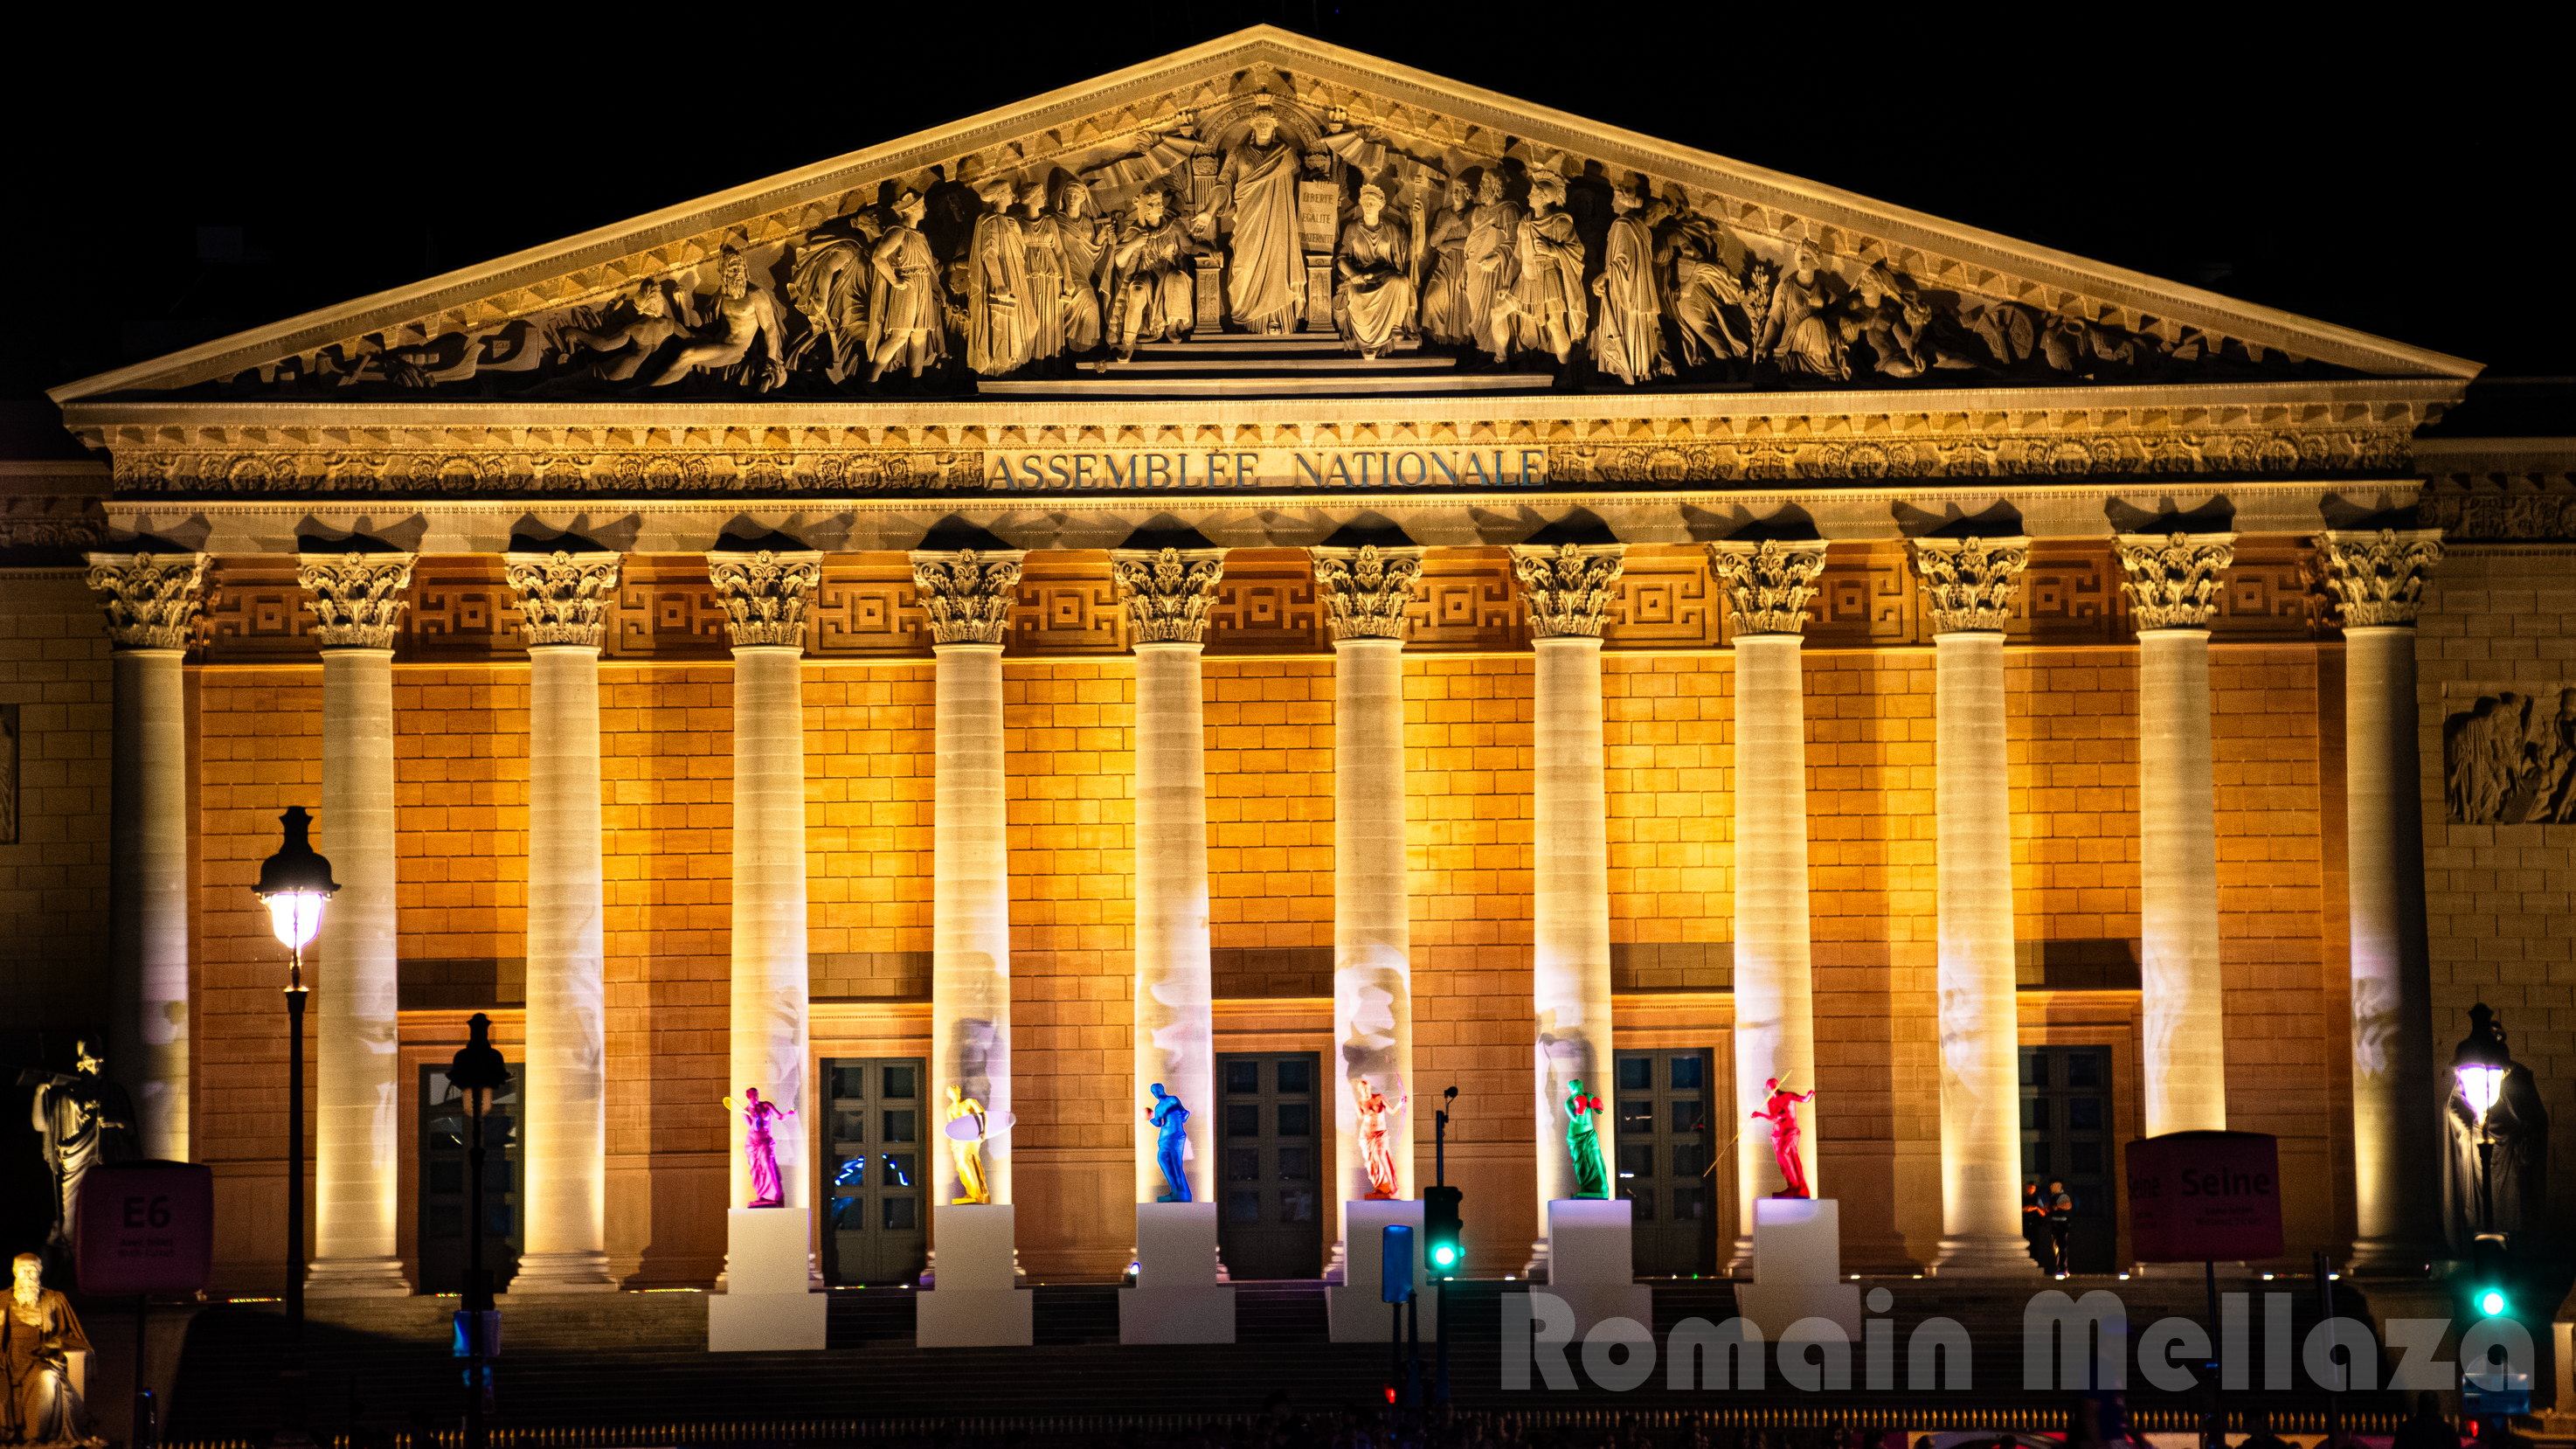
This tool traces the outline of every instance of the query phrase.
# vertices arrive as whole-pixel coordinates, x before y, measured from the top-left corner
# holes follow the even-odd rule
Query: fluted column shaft
[[[1129,610],[1137,672],[1135,727],[1135,923],[1133,1056],[1137,1202],[1151,1203],[1168,1192],[1158,1161],[1158,1133],[1143,1115],[1151,1084],[1159,1082],[1189,1109],[1184,1175],[1193,1201],[1207,1201],[1213,1182],[1215,1126],[1221,1115],[1214,1097],[1212,1011],[1201,653],[1206,605],[1221,572],[1221,550],[1114,551],[1112,563]]]
[[[506,573],[520,604],[530,657],[529,804],[524,1057],[522,1093],[525,1233],[514,1293],[613,1289],[606,1253],[604,911],[598,661],[604,625],[604,598],[617,584],[617,554],[509,555]]]
[[[1748,1255],[1756,1200],[1786,1186],[1768,1129],[1749,1117],[1768,1103],[1770,1079],[1792,1092],[1811,1093],[1816,1088],[1804,750],[1802,631],[1826,546],[1820,541],[1790,543],[1712,544],[1710,564],[1726,587],[1735,656],[1734,834],[1735,838],[1734,1059],[1738,1210],[1737,1257]],[[1821,1197],[1812,1104],[1794,1107],[1800,1126],[1799,1157],[1812,1192]]]
[[[2232,554],[2232,535],[2174,534],[2165,539],[2123,534],[2118,545],[2140,644],[2139,733],[2144,1127],[2149,1136],[2184,1130],[2223,1130],[2227,1127],[2224,1004],[2219,935],[2207,618]]]
[[[813,1168],[806,1149],[813,1106],[807,1084],[809,978],[805,841],[805,782],[801,671],[805,598],[819,579],[820,555],[814,552],[709,554],[709,576],[726,606],[734,660],[732,872],[728,1092],[740,1104],[748,1087],[798,1115],[771,1119],[770,1128],[785,1208],[810,1206]],[[738,1109],[729,1123],[729,1207],[749,1205],[755,1193],[745,1152],[747,1127]]]
[[[101,596],[114,649],[109,923],[111,1022],[106,1074],[128,1087],[141,1151],[147,1159],[186,1160],[191,1156],[189,992],[188,810],[183,661],[201,603],[204,555],[89,555],[88,585]]]
[[[402,1114],[408,1104],[399,1057],[395,763],[391,682],[392,648],[410,578],[410,555],[348,554],[304,557],[298,574],[315,610],[323,663],[323,772],[318,823],[340,887],[321,917],[319,970],[313,973],[316,1050],[315,1233],[308,1291],[318,1296],[406,1293],[397,1240]]]
[[[1936,636],[1936,831],[1943,1231],[1936,1271],[1949,1276],[2002,1273],[2025,1277],[2037,1271],[2021,1231],[2015,959],[2003,637],[2017,574],[2028,562],[2026,538],[1989,543],[1972,538],[1961,542],[1917,541],[1915,557]]]
[[[2345,731],[2356,1224],[2355,1268],[2407,1272],[2444,1255],[2437,1192],[2441,1150],[2435,1113],[2436,1087],[2424,882],[2415,628],[2420,593],[2440,554],[2438,530],[2421,532],[2329,533],[2319,539],[2345,639]]]
[[[1593,1119],[1607,1167],[1615,1171],[1614,1028],[1610,983],[1606,816],[1600,646],[1625,554],[1622,544],[1517,546],[1510,552],[1533,641],[1533,1098],[1536,1214],[1542,1235],[1549,1229],[1549,1202],[1578,1196],[1578,1174],[1567,1142],[1574,1083],[1611,1109]],[[1531,1273],[1553,1272],[1551,1239],[1535,1241]]]

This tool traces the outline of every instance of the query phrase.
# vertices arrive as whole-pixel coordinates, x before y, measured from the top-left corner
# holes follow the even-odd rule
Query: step
[[[1389,370],[1453,370],[1457,360],[1441,355],[1418,355],[1369,359],[1339,349],[1310,356],[1270,353],[1248,356],[1227,355],[1219,356],[1146,355],[1141,351],[1132,361],[1110,361],[1096,375],[1113,375],[1130,372],[1196,373],[1201,372],[1345,372],[1359,377]]]
[[[1195,333],[1184,339],[1140,343],[1137,350],[1140,354],[1196,351],[1249,352],[1279,352],[1344,351],[1347,345],[1337,332],[1327,331],[1261,336],[1237,333]],[[1402,339],[1390,344],[1387,351],[1410,352],[1420,349],[1419,339]]]
[[[1554,385],[1550,374],[1371,373],[1356,375],[1346,372],[1303,376],[1230,376],[1116,375],[1046,380],[988,380],[978,383],[978,395],[1077,399],[1099,397],[1209,397],[1360,396],[1402,394],[1544,392]]]

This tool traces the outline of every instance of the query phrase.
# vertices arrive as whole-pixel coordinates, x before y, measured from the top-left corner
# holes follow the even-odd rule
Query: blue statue
[[[1191,1202],[1192,1196],[1182,1164],[1186,1142],[1184,1125],[1190,1114],[1177,1096],[1168,1094],[1161,1083],[1153,1083],[1150,1088],[1155,1103],[1145,1109],[1145,1117],[1160,1131],[1157,1159],[1171,1192],[1157,1198],[1158,1202]]]

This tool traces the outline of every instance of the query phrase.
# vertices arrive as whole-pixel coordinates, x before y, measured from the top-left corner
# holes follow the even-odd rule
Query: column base
[[[329,1257],[313,1259],[307,1267],[305,1289],[307,1297],[328,1298],[350,1298],[411,1296],[414,1287],[404,1275],[402,1258],[389,1257]]]
[[[2453,1256],[2446,1245],[2438,1242],[2413,1240],[2392,1236],[2354,1239],[2345,1271],[2356,1276],[2388,1278],[2421,1278]]]
[[[506,1290],[513,1296],[534,1294],[615,1292],[619,1285],[609,1270],[608,1257],[604,1252],[577,1252],[521,1254],[518,1271]]]
[[[1551,1263],[1551,1243],[1544,1237],[1533,1241],[1531,1245],[1531,1255],[1525,1262],[1521,1271],[1522,1278],[1529,1283],[1546,1283],[1550,1281]]]
[[[2025,1238],[1978,1234],[1955,1238],[1943,1237],[1929,1272],[1939,1278],[2034,1278],[2040,1276],[2040,1266],[2030,1253]]]

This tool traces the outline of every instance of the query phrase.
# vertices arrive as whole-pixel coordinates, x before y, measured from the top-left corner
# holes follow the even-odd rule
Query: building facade
[[[103,1028],[149,1154],[216,1166],[225,1285],[272,1284],[284,1258],[284,957],[250,888],[288,806],[307,806],[340,885],[310,960],[313,1292],[448,1291],[465,1212],[443,1065],[483,1011],[520,1079],[495,1213],[524,1291],[705,1285],[750,1183],[728,1097],[752,1085],[798,1109],[776,1132],[789,1203],[813,1207],[824,1276],[885,1283],[920,1270],[933,1206],[969,1191],[943,1135],[954,1087],[997,1123],[982,1168],[1035,1278],[1116,1277],[1163,1179],[1142,1109],[1162,1081],[1194,1109],[1186,1171],[1242,1276],[1311,1276],[1334,1265],[1340,1204],[1370,1190],[1361,1113],[1383,1093],[1399,1196],[1432,1180],[1434,1104],[1454,1085],[1444,1170],[1465,1192],[1471,1272],[1545,1272],[1544,1202],[1574,1193],[1566,1099],[1586,1084],[1649,1272],[1724,1272],[1755,1197],[1782,1185],[1767,1133],[1736,1133],[1776,1078],[1803,1092],[1804,1171],[1840,1208],[1851,1268],[2023,1275],[2022,1185],[2068,1180],[2091,1267],[2127,1264],[2119,1154],[2133,1136],[2225,1127],[2279,1136],[2291,1251],[2397,1270],[2452,1255],[2441,1181],[2448,1052],[2483,999],[2563,1120],[2575,1071],[2576,503],[2560,443],[2419,438],[2462,398],[2477,365],[2032,247],[1264,29],[610,229],[56,390],[97,465],[11,465],[6,590],[8,991],[45,1028]]]

